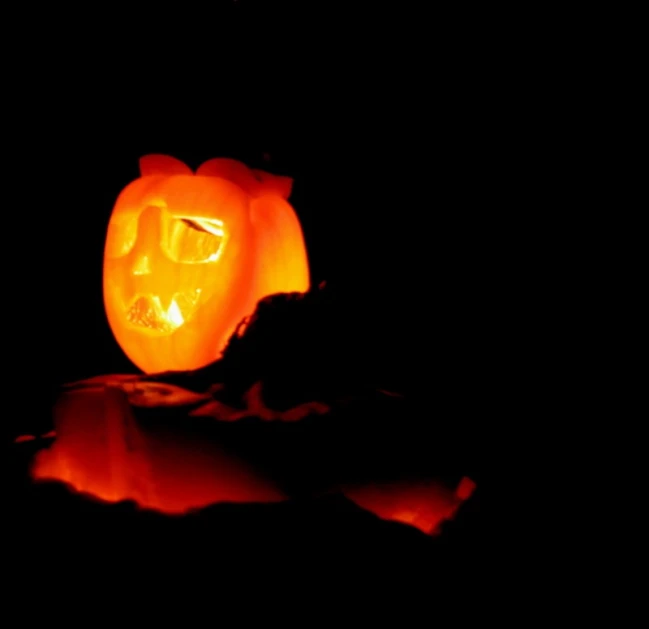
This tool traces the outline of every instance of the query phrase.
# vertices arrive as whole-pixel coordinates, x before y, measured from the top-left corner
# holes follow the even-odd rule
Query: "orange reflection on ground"
[[[37,479],[51,479],[66,482],[79,491],[88,493],[107,501],[134,500],[141,506],[169,513],[179,513],[218,502],[274,502],[285,498],[272,484],[241,461],[225,453],[216,445],[203,442],[196,436],[180,434],[162,429],[144,429],[136,423],[126,394],[117,386],[67,392],[59,400],[55,409],[56,439],[50,448],[39,452],[34,461],[32,476]]]
[[[441,524],[445,521],[453,518],[460,505],[472,495],[477,485],[470,479],[464,476],[455,491],[437,482],[405,482],[357,486],[344,488],[343,493],[359,506],[386,520],[398,521],[415,527],[427,534],[435,535],[439,533]]]
[[[221,421],[234,421],[253,416],[268,420],[298,421],[311,414],[324,414],[330,410],[328,406],[316,402],[299,405],[286,411],[273,411],[264,404],[260,382],[255,384],[244,396],[245,409],[235,409],[213,400],[209,394],[199,394],[168,384],[137,381],[134,377],[102,376],[79,383],[60,397],[54,409],[55,430],[40,438],[56,438],[50,446],[36,455],[32,469],[33,478],[63,481],[77,490],[110,502],[132,500],[141,506],[172,514],[221,502],[276,502],[287,498],[269,479],[241,460],[223,451],[219,445],[202,439],[200,434],[165,427],[163,422],[137,422],[132,407],[155,408],[204,404],[189,415],[210,416]],[[427,534],[438,535],[442,522],[453,518],[461,504],[472,496],[477,484],[465,476],[454,489],[435,481],[409,481],[343,486],[342,493],[359,506],[384,519],[401,522],[417,528]],[[16,443],[32,441],[37,437],[25,435],[16,439]]]
[[[33,435],[21,435],[14,440],[15,443],[24,443],[32,441],[33,441],[37,438]]]
[[[270,421],[276,420],[289,422],[298,421],[313,414],[324,415],[332,409],[325,404],[317,401],[303,403],[283,411],[277,411],[268,407],[263,400],[263,382],[257,382],[243,395],[244,409],[236,409],[217,400],[212,400],[192,411],[190,415],[196,417],[212,417],[220,421],[235,421],[250,417],[256,417],[263,420]]]

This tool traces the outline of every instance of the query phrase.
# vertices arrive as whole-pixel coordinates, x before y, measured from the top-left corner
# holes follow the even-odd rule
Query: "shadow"
[[[478,544],[466,542],[478,534],[482,467],[470,422],[438,417],[434,395],[409,396],[385,387],[366,345],[370,337],[349,324],[349,306],[326,286],[303,294],[275,295],[261,301],[255,312],[232,337],[221,360],[195,372],[170,372],[151,376],[121,375],[97,377],[67,385],[58,397],[54,412],[55,434],[20,438],[14,445],[12,510],[17,538],[38,537],[34,527],[47,520],[51,543],[31,548],[40,562],[65,544],[81,556],[83,547],[110,530],[111,538],[123,540],[122,554],[137,546],[139,552],[154,553],[147,536],[166,539],[165,565],[187,564],[190,549],[202,557],[217,550],[216,538],[243,545],[256,562],[269,560],[280,543],[283,562],[299,562],[305,544],[321,567],[333,561],[358,563],[358,570],[370,569],[371,548],[398,563],[405,548],[434,562],[443,556],[450,567]],[[462,516],[461,534],[448,534],[465,505],[472,505],[470,517]],[[29,482],[26,472],[30,467],[40,483]]]

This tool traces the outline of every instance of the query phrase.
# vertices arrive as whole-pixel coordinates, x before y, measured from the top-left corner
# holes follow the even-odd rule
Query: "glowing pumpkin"
[[[293,180],[250,169],[235,160],[220,158],[207,161],[194,173],[182,162],[169,156],[149,155],[140,159],[141,177],[127,186],[118,197],[109,222],[105,247],[103,277],[104,304],[110,327],[120,346],[133,363],[147,373],[196,369],[216,360],[239,322],[253,312],[258,300],[276,292],[303,292],[309,289],[309,268],[302,231],[295,212],[287,201]]]

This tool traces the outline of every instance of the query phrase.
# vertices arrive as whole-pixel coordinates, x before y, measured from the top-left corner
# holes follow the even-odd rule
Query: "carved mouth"
[[[137,295],[126,308],[126,318],[130,326],[139,330],[157,335],[165,335],[170,334],[191,319],[197,308],[201,290],[197,290],[191,293],[176,293],[167,304],[163,304],[160,297],[152,295]]]

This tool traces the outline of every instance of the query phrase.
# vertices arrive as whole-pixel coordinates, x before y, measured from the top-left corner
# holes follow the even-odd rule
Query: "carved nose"
[[[161,211],[160,207],[150,206],[143,210],[138,219],[138,237],[134,248],[133,255],[132,273],[135,275],[147,275],[152,273],[153,269],[152,259],[157,253],[160,247],[161,233]]]
[[[132,273],[135,275],[146,275],[151,273],[151,268],[150,257],[144,254],[140,254],[136,256],[136,257],[132,267]]]

